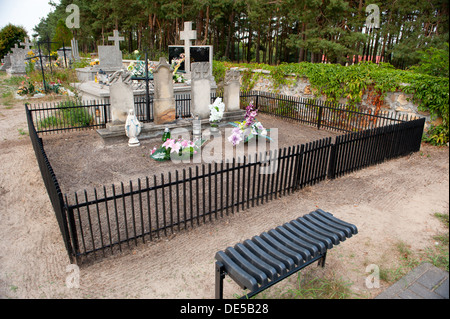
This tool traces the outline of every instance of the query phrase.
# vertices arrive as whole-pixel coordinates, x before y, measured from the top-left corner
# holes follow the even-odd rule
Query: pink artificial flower
[[[181,142],[181,146],[184,148],[188,147],[189,145],[190,147],[190,141],[186,140],[184,140]]]
[[[240,143],[241,140],[242,142],[242,138],[240,134],[232,134],[228,139],[233,145],[234,146]]]
[[[153,155],[157,149],[156,148],[155,146],[151,151],[151,155]]]
[[[235,134],[240,134],[241,132],[240,128],[236,127],[234,129],[233,127],[232,133]]]
[[[179,143],[174,143],[171,148],[171,153],[176,152],[174,153],[178,153],[179,152],[181,148],[181,144]]]
[[[172,148],[174,144],[174,140],[172,139],[167,139],[166,142],[164,142],[162,146],[166,148],[166,149],[171,148]]]

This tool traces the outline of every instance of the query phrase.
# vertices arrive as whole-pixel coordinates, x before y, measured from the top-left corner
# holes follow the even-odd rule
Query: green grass
[[[425,252],[427,260],[434,265],[439,268],[449,271],[449,213],[444,214],[440,213],[435,213],[434,216],[440,220],[447,230],[444,232],[436,235],[432,238],[435,240],[435,246],[428,248]]]
[[[310,268],[298,272],[295,284],[290,287],[280,289],[274,286],[253,297],[255,299],[349,299],[357,297],[351,290],[352,283],[334,274],[332,274],[325,276],[318,274],[316,269]],[[236,295],[235,297],[240,298],[241,296]]]
[[[428,247],[422,252],[413,252],[406,243],[400,241],[396,245],[400,262],[399,265],[393,268],[388,268],[380,267],[380,279],[389,283],[393,283],[397,281],[422,262],[428,262],[441,269],[449,272],[449,234],[448,230],[449,222],[449,214],[434,213],[434,216],[440,220],[447,229],[447,231],[443,233],[437,234],[431,238],[434,240],[433,244]]]

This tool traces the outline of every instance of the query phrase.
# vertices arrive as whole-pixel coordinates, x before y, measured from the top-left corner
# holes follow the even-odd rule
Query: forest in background
[[[323,62],[351,64],[360,57],[362,61],[388,62],[397,68],[406,68],[417,63],[420,58],[420,51],[431,47],[441,49],[448,43],[449,21],[448,2],[444,0],[412,1],[408,0],[374,1],[355,0],[351,1],[337,0],[138,0],[61,0],[59,4],[53,3],[54,10],[35,27],[34,39],[53,39],[59,22],[67,18],[66,6],[76,4],[80,10],[80,28],[72,30],[82,52],[96,52],[98,45],[111,44],[107,39],[116,28],[125,39],[121,44],[121,49],[125,52],[148,50],[151,60],[167,54],[168,45],[183,44],[179,39],[179,32],[183,30],[185,21],[193,21],[197,34],[196,44],[214,45],[214,60],[276,65],[285,62]],[[379,28],[367,28],[366,21],[369,15],[365,10],[369,4],[377,5],[380,12]]]

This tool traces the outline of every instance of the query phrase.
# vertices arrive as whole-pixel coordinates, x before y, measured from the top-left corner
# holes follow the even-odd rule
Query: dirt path
[[[99,261],[80,270],[80,288],[70,288],[66,286],[68,259],[28,135],[21,135],[28,130],[22,101],[10,107],[0,106],[0,161],[1,165],[0,188],[0,297],[5,298],[214,298],[214,254],[219,250],[298,217],[318,207],[358,226],[359,234],[330,250],[326,269],[316,271],[321,276],[336,276],[352,282],[352,290],[361,298],[372,298],[388,286],[383,282],[380,289],[368,289],[365,285],[367,265],[374,264],[384,267],[398,267],[399,254],[396,245],[400,240],[416,252],[433,245],[432,236],[443,230],[439,221],[432,216],[435,212],[449,212],[449,148],[440,149],[423,145],[421,152],[353,173],[335,180],[323,182],[262,206],[250,209],[180,234],[170,239],[138,246],[127,252]],[[225,298],[231,298],[241,290],[229,281],[225,281]],[[294,277],[275,286],[279,289],[296,283]]]

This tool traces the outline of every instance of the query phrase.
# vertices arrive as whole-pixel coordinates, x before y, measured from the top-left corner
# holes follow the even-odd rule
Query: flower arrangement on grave
[[[223,116],[225,109],[225,105],[220,97],[217,97],[213,103],[209,105],[210,113],[209,121],[212,128],[217,128],[219,123],[223,117]]]
[[[22,96],[34,94],[35,92],[35,86],[33,82],[31,81],[30,77],[26,76],[25,75],[25,80],[21,82],[21,86],[18,88],[17,93],[18,94]]]
[[[204,142],[200,138],[193,141],[188,140],[184,139],[173,139],[169,138],[158,148],[154,147],[150,153],[150,157],[158,161],[170,160],[172,152],[181,156],[184,155],[191,157],[198,152]]]
[[[100,60],[96,59],[92,61],[91,60],[90,65],[91,67],[97,65],[99,65],[99,61]]]
[[[128,71],[135,77],[144,77],[146,76],[145,71],[145,61],[141,61],[140,58],[139,52],[140,51],[136,50],[132,54],[136,56],[136,61],[132,61],[127,68]],[[149,60],[148,65],[148,67],[149,77],[151,80],[154,67],[154,66]]]
[[[177,73],[178,70],[181,65],[185,60],[185,55],[186,54],[182,53],[179,58],[172,59],[171,64],[172,69],[173,67],[173,79],[175,83],[184,83],[185,81],[185,80],[182,74]]]
[[[235,127],[232,131],[232,135],[229,136],[228,141],[232,143],[234,147],[242,141],[245,143],[256,137],[263,137],[269,140],[272,140],[267,134],[269,130],[264,128],[264,127],[260,122],[255,119],[259,111],[254,107],[253,102],[249,102],[251,103],[246,107],[246,111],[245,120],[241,122],[231,122],[229,123]]]

